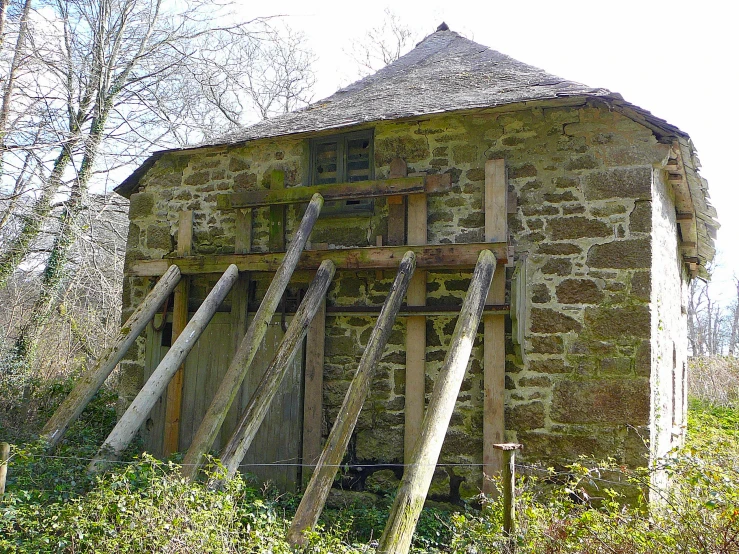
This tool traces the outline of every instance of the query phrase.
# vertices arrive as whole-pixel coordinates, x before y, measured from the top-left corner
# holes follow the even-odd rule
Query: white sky
[[[536,0],[468,2],[464,1],[411,0],[391,4],[368,2],[352,3],[329,0],[314,2],[283,0],[258,6],[247,0],[242,0],[246,16],[286,14],[288,25],[305,33],[318,58],[316,99],[327,96],[356,77],[345,51],[369,29],[381,23],[387,6],[407,25],[419,30],[421,37],[434,31],[442,21],[468,38],[564,78],[621,93],[625,99],[674,124],[692,136],[703,166],[701,174],[709,180],[711,200],[719,212],[718,261],[712,288],[728,302],[736,293],[730,282],[733,274],[739,275],[739,218],[731,209],[739,204],[739,193],[733,178],[739,171],[733,166],[737,152],[733,134],[739,130],[739,115],[734,96],[739,90],[739,12],[729,0],[684,1],[624,0],[617,2]]]

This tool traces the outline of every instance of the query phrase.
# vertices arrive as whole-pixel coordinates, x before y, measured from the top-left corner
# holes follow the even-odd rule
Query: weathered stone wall
[[[685,383],[687,360],[687,278],[678,243],[675,202],[671,196],[662,171],[656,170],[654,174],[652,198],[652,241],[653,245],[651,301],[652,312],[651,329],[652,336],[651,351],[652,412],[650,430],[652,459],[663,457],[673,446],[681,444],[684,438],[686,419],[686,396]],[[666,475],[657,475],[657,482],[665,482]]]
[[[650,271],[653,267],[652,171],[665,154],[649,130],[623,116],[595,106],[526,109],[522,111],[443,115],[405,122],[380,122],[375,125],[375,176],[385,179],[394,156],[406,159],[410,173],[450,173],[454,191],[428,199],[428,243],[483,241],[484,217],[482,210],[485,160],[505,157],[509,174],[509,188],[518,198],[517,212],[508,218],[517,254],[528,253],[528,327],[524,346],[526,363],[518,363],[511,344],[507,350],[506,411],[508,438],[525,443],[524,460],[558,464],[577,459],[580,454],[615,458],[625,464],[644,465],[648,451],[641,437],[649,438],[653,363]],[[165,157],[144,177],[140,191],[131,198],[131,225],[128,260],[165,257],[173,251],[179,209],[195,210],[194,252],[204,254],[233,252],[234,214],[215,210],[217,192],[268,187],[272,169],[285,170],[285,187],[306,183],[307,140],[287,138],[259,141],[226,150]],[[402,462],[403,433],[405,321],[397,321],[350,447],[349,460],[361,464]],[[482,338],[479,334],[440,460],[455,465],[440,471],[431,494],[440,497],[472,496],[479,490],[482,449]],[[329,316],[327,322],[324,404],[327,434],[373,325],[372,317]],[[374,214],[367,217],[332,217],[318,222],[310,241],[335,247],[374,244],[376,235],[387,235],[387,201],[376,199]],[[381,305],[394,276],[387,271],[381,279],[373,272],[339,272],[327,295],[329,305]],[[427,395],[441,366],[456,318],[429,318],[427,325]],[[462,301],[471,273],[447,271],[428,275],[428,305]],[[130,400],[140,384],[143,351],[140,343],[124,362],[123,402]],[[254,250],[267,251],[267,208],[254,210]],[[127,310],[143,297],[147,282],[130,278],[123,297]],[[300,207],[288,210],[288,239],[299,220]],[[356,488],[366,484],[369,471],[351,476]],[[267,283],[261,281],[256,296],[262,295]]]

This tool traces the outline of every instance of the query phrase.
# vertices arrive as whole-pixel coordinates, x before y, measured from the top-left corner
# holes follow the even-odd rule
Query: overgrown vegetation
[[[35,427],[43,421],[68,388],[68,382],[26,393],[26,400],[2,406],[0,435],[15,442],[9,473],[8,490],[0,505],[0,552],[36,553],[41,552],[170,552],[290,552],[283,538],[299,498],[237,477],[223,491],[209,491],[202,483],[187,484],[178,477],[176,465],[145,457],[135,458],[134,448],[114,472],[93,481],[85,475],[86,464],[113,424],[115,394],[102,392],[70,431],[67,441],[50,458],[30,442]],[[571,466],[564,485],[546,470],[519,478],[518,531],[512,542],[520,553],[731,553],[739,551],[739,403],[735,393],[710,397],[710,390],[729,391],[739,382],[738,360],[702,360],[695,360],[692,370],[693,381],[719,375],[723,386],[695,390],[700,394],[691,401],[688,443],[660,464],[674,482],[669,492],[659,491],[650,510],[643,501],[625,507],[612,481],[615,474],[648,490],[649,470],[630,472],[606,464],[598,468],[583,463]],[[502,534],[502,505],[496,501],[452,512],[436,508],[424,510],[413,545],[417,552],[481,553],[506,551],[510,544]],[[311,534],[307,553],[373,552],[386,520],[391,498],[383,504],[325,511],[320,528]],[[599,501],[586,500],[580,492],[583,487],[598,491]]]

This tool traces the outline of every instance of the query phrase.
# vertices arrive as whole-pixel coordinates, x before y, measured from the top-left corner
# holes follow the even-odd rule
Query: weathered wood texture
[[[502,454],[492,446],[504,440],[505,427],[504,408],[505,384],[505,315],[484,315],[483,378],[484,401],[483,408],[483,492],[494,495],[498,491],[493,485],[492,477],[502,470]],[[485,170],[485,239],[489,242],[508,242],[507,211],[507,201],[508,195],[505,162],[502,158],[486,161]],[[487,298],[489,304],[504,303],[506,283],[505,266],[500,265],[496,269]]]
[[[90,464],[88,470],[93,474],[105,468],[108,461],[115,460],[129,444],[166,388],[172,377],[182,364],[220,305],[238,278],[238,269],[232,265],[223,275],[179,336],[112,431]]]
[[[305,542],[304,531],[314,526],[322,510],[340,463],[343,457],[367,396],[376,367],[381,358],[392,329],[397,313],[415,268],[415,255],[409,251],[402,260],[394,282],[366,346],[354,377],[351,382],[319,460],[289,529],[287,539],[294,546]]]
[[[447,244],[416,246],[391,246],[322,250],[307,250],[301,254],[296,270],[317,270],[324,258],[333,261],[337,270],[396,270],[405,252],[411,249],[416,255],[418,268],[430,270],[437,269],[468,269],[473,268],[481,251],[491,250],[501,264],[508,261],[508,245],[503,242],[484,243]],[[131,267],[131,275],[144,277],[162,275],[170,263],[176,264],[184,275],[222,272],[231,264],[236,264],[240,271],[275,272],[285,258],[285,253],[253,253],[247,254],[196,256],[163,260],[137,261]]]
[[[503,499],[504,508],[503,519],[503,529],[505,534],[510,538],[514,537],[516,524],[515,517],[515,452],[523,446],[515,443],[500,443],[493,446],[497,451],[501,452],[503,460],[502,477]]]
[[[8,468],[8,462],[10,455],[10,444],[6,442],[2,442],[0,445],[0,499],[4,494],[6,485],[6,481]]]
[[[286,213],[284,205],[271,205],[269,208],[269,245],[270,251],[285,251],[285,217]],[[284,191],[284,181],[285,175],[283,171],[275,170],[271,176],[271,190],[276,192],[280,191]]]
[[[496,263],[494,255],[489,251],[484,251],[480,255],[451,340],[450,347],[436,381],[430,402],[423,423],[421,434],[413,450],[410,463],[404,474],[386,526],[379,543],[378,552],[397,554],[404,554],[408,552],[417,521],[424,504],[463,379],[479,324],[486,296],[490,286]]]
[[[184,366],[181,366],[175,374],[167,387],[163,447],[163,456],[169,456],[178,450],[179,442],[179,432],[181,412],[183,382],[184,378]],[[172,329],[172,342],[176,341],[187,324],[188,318],[188,307],[190,283],[190,277],[184,277],[175,289],[174,299]],[[177,256],[189,256],[192,252],[193,224],[193,211],[184,211],[179,213],[179,221],[177,247]]]
[[[218,209],[254,208],[272,205],[289,204],[308,202],[314,193],[320,193],[326,201],[357,199],[390,196],[412,195],[422,193],[428,193],[432,194],[446,192],[451,189],[451,180],[449,174],[408,177],[404,174],[398,178],[392,175],[390,179],[323,185],[292,187],[279,190],[273,189],[220,194],[216,197]]]
[[[300,347],[307,333],[310,324],[325,296],[335,271],[332,261],[325,261],[319,269],[285,334],[275,355],[226,445],[221,453],[221,461],[227,471],[226,477],[230,479],[235,475],[261,424],[293,358]]]
[[[405,462],[409,461],[412,449],[420,433],[425,405],[425,361],[426,339],[426,316],[420,315],[408,317],[406,324],[406,357],[404,451]],[[427,198],[425,193],[408,197],[408,226],[407,241],[409,245],[425,245],[427,241]],[[417,307],[426,306],[426,270],[417,270],[409,285],[407,296],[407,306]]]
[[[74,388],[41,430],[41,439],[51,448],[58,444],[70,425],[76,420],[90,401],[160,307],[173,291],[180,279],[180,272],[176,265],[171,265],[152,290],[125,323],[110,348],[101,355],[97,362],[77,383]]]
[[[401,195],[389,196],[387,200],[388,206],[388,237],[387,244],[393,246],[405,244],[406,222],[406,208],[405,197]],[[396,158],[391,161],[389,171],[389,175],[391,179],[405,179],[407,174],[407,165],[405,161],[400,158]]]
[[[256,353],[265,335],[267,327],[281,299],[320,212],[323,202],[322,196],[316,194],[311,201],[280,265],[239,347],[183,460],[183,475],[191,479],[196,476],[204,455],[211,447],[248,371]]]
[[[302,452],[303,471],[302,476],[303,482],[307,484],[308,480],[312,474],[321,452],[322,422],[323,373],[324,365],[326,310],[325,296],[309,328],[306,343],[303,423]]]

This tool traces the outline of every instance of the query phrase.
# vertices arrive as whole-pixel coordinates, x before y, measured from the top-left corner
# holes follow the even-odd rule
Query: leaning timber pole
[[[335,267],[332,261],[324,260],[321,264],[286,332],[273,359],[252,396],[246,408],[221,455],[221,461],[227,470],[228,480],[234,476],[268,411],[271,403],[285,375],[286,371],[307,333],[308,329],[324,298],[335,272]],[[219,487],[219,482],[210,483],[212,488]]]
[[[377,551],[384,554],[406,554],[409,549],[418,518],[423,507],[464,376],[496,265],[496,259],[492,252],[486,250],[481,252],[451,340],[451,345],[437,379],[423,423],[421,433],[413,449],[409,464],[404,474]]]
[[[323,206],[323,197],[317,193],[312,197],[300,225],[295,234],[255,316],[239,346],[225,375],[195,435],[182,463],[182,475],[191,480],[196,476],[204,456],[210,449],[249,369],[258,349],[262,342],[269,324],[294,271],[309,236]]]
[[[124,324],[115,340],[109,349],[101,355],[98,361],[80,380],[42,429],[40,438],[46,445],[48,449],[54,448],[62,438],[71,424],[75,421],[146,326],[166,299],[172,292],[180,279],[180,269],[175,265],[171,265],[152,290]]]
[[[349,388],[325,446],[290,527],[287,538],[292,546],[305,544],[304,531],[315,526],[326,500],[338,468],[346,451],[351,436],[368,393],[377,364],[381,358],[398,312],[416,266],[416,258],[413,252],[409,251],[403,257],[391,290],[384,304]]]
[[[238,267],[232,263],[221,277],[164,357],[112,431],[88,467],[88,472],[96,473],[105,468],[108,462],[117,459],[133,438],[166,388],[173,376],[180,367],[238,278]]]

